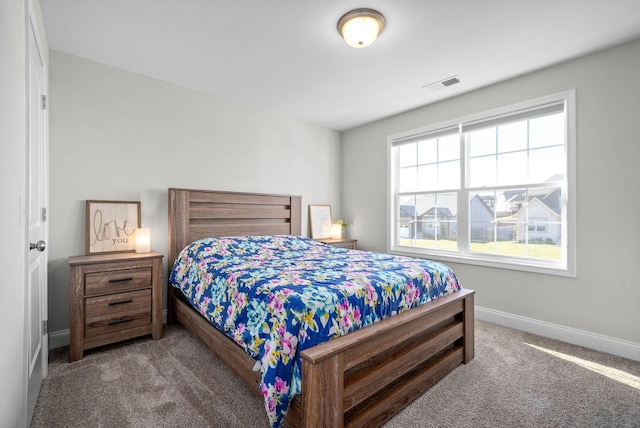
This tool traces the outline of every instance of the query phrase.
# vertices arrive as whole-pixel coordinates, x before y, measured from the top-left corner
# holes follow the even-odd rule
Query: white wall
[[[142,226],[151,228],[153,249],[167,255],[167,188],[174,187],[303,195],[303,234],[307,234],[307,204],[332,204],[336,213],[340,214],[340,134],[334,131],[253,108],[58,52],[52,50],[50,57],[50,176],[49,329],[53,336],[69,328],[69,281],[68,256],[85,253],[85,199],[140,200],[142,205]]]
[[[23,331],[25,284],[25,262],[24,257],[25,231],[21,224],[20,198],[25,192],[26,92],[25,2],[20,0],[0,1],[0,98],[0,199],[2,206],[0,213],[0,268],[2,274],[0,289],[3,297],[0,301],[0,339],[2,346],[0,355],[0,426],[19,426],[23,424],[24,394],[23,384],[24,378],[24,360]]]
[[[451,264],[466,288],[476,289],[476,304],[488,309],[631,342],[640,347],[640,218],[640,141],[638,137],[640,114],[640,40],[546,69],[432,105],[421,108],[345,132],[343,136],[343,216],[354,223],[350,232],[364,249],[385,251],[387,220],[386,196],[387,180],[387,136],[397,133],[575,88],[577,99],[577,212],[578,219],[577,278],[569,278],[460,264]]]

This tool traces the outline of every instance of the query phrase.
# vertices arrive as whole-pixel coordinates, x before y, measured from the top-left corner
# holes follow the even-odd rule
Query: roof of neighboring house
[[[534,203],[540,204],[548,209],[550,213],[554,213],[551,215],[560,216],[560,213],[549,206],[545,203],[539,198],[537,197],[532,197],[534,198],[530,198],[529,203],[530,208]],[[508,218],[513,219],[518,219],[526,209],[527,208],[523,207],[511,216]],[[504,219],[500,219],[502,220],[506,220],[506,218]]]
[[[471,198],[471,202],[476,201],[486,208],[489,212],[493,213],[493,212],[492,208],[488,205],[486,201],[488,200],[492,200],[492,198],[488,198],[477,194]],[[506,196],[506,191],[505,194]]]
[[[400,205],[400,217],[410,217],[414,218],[416,215],[415,206]]]
[[[543,203],[557,214],[561,214],[561,206],[560,202],[561,196],[561,188],[556,188],[551,191],[547,188],[537,189],[529,189],[528,194],[528,203],[536,199],[537,199]],[[525,199],[525,191],[506,191],[504,194],[507,201],[516,201]]]
[[[558,188],[538,199],[550,208],[557,214],[561,214],[561,189]]]
[[[433,216],[435,215],[437,210],[437,216],[440,218],[451,218],[454,216],[450,210],[449,208],[441,207],[432,207],[432,208],[428,210],[421,215],[421,217],[427,216]]]

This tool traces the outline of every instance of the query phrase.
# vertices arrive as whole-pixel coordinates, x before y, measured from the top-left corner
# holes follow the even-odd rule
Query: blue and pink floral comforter
[[[247,353],[258,361],[266,410],[272,425],[277,427],[285,416],[290,400],[301,391],[300,351],[460,289],[456,276],[447,266],[431,261],[333,247],[299,236],[245,236],[241,237],[204,239],[192,243],[181,252],[170,275],[170,283],[181,290],[194,307],[216,327],[245,349]]]

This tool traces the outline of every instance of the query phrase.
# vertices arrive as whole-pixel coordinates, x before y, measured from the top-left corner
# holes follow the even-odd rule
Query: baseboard
[[[48,333],[49,345],[49,349],[52,350],[58,348],[64,347],[69,345],[70,341],[70,330],[68,329]]]
[[[520,316],[482,307],[475,306],[475,315],[476,319],[490,322],[546,337],[562,341],[637,361],[640,361],[640,344],[589,332]]]
[[[69,346],[70,342],[70,329],[53,332],[48,334],[49,342],[49,348],[50,350],[63,347],[65,346]],[[162,323],[166,325],[167,315],[167,311],[166,309],[162,311]]]

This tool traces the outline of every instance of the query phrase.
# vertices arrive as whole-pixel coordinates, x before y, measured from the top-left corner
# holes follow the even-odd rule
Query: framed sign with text
[[[309,205],[309,218],[311,230],[311,235],[312,239],[322,239],[331,237],[332,215],[330,205]]]
[[[141,223],[141,203],[137,201],[114,201],[86,200],[86,255],[104,253],[129,252],[136,251],[135,233]]]

